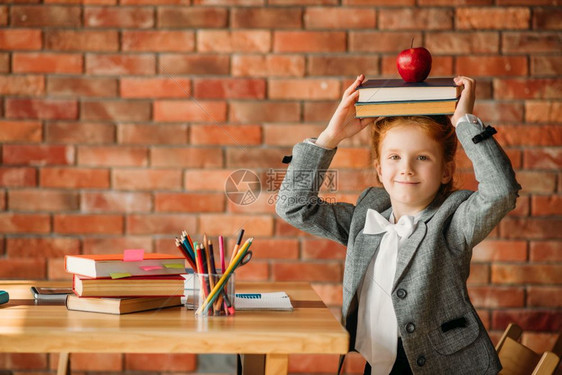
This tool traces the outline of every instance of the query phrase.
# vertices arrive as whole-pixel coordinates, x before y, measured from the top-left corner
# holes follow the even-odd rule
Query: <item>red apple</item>
[[[417,47],[415,48],[411,48],[404,50],[398,55],[396,63],[398,71],[403,80],[407,82],[422,82],[427,78],[430,72],[432,63],[432,58],[430,53],[425,47]]]

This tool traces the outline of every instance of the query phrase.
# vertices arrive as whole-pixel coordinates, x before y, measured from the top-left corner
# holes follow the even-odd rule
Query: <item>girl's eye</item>
[[[429,159],[428,158],[428,157],[424,155],[421,155],[416,159],[424,161]]]
[[[399,160],[399,156],[397,155],[390,155],[389,158],[391,160]]]

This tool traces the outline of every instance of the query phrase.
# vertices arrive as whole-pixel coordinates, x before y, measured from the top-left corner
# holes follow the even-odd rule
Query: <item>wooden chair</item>
[[[560,350],[562,350],[562,344],[561,335],[559,335],[557,343],[553,346],[553,351],[547,351],[540,355],[519,342],[518,341],[522,334],[522,329],[515,324],[510,323],[496,346],[496,350],[503,368],[499,374],[506,375],[550,375],[554,373],[560,361]]]

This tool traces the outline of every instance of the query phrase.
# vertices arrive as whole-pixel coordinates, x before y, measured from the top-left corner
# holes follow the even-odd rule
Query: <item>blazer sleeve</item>
[[[508,157],[492,136],[477,143],[472,142],[473,137],[481,133],[480,129],[467,122],[460,122],[456,129],[457,136],[467,155],[472,162],[476,179],[478,183],[478,190],[459,206],[453,215],[449,229],[449,235],[453,230],[455,234],[447,236],[450,240],[463,241],[458,246],[471,248],[483,240],[509,211],[515,208],[515,203],[521,186],[517,183],[514,172]]]
[[[327,173],[337,173],[337,171],[328,171],[329,166],[336,152],[336,149],[326,149],[304,141],[294,146],[292,159],[277,197],[276,212],[280,217],[295,227],[314,235],[330,239],[346,245],[348,241],[351,222],[355,206],[349,203],[330,203],[317,196]],[[364,192],[359,199],[365,196]]]

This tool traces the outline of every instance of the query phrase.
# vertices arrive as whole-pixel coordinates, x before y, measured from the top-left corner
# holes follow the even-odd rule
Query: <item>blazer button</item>
[[[397,291],[397,295],[400,299],[404,299],[407,295],[407,294],[406,290],[402,289],[398,289]]]
[[[416,364],[417,362],[417,365],[421,367],[425,365],[426,361],[426,358],[422,355],[420,355],[417,359]]]
[[[406,331],[409,333],[413,333],[415,330],[415,325],[412,323],[408,323],[406,326]]]

